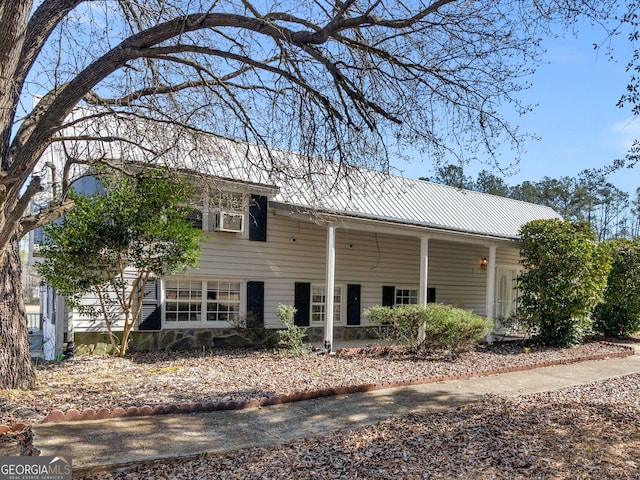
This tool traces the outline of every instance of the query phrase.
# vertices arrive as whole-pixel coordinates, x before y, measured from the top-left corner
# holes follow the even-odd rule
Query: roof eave
[[[513,236],[502,234],[486,232],[473,232],[446,226],[403,220],[349,212],[337,212],[324,209],[315,209],[305,206],[271,201],[271,205],[278,211],[293,215],[299,220],[319,223],[338,222],[365,222],[371,225],[378,224],[403,228],[393,233],[408,235],[428,237],[435,233],[445,233],[476,241],[499,241],[512,243],[519,241],[519,236]]]

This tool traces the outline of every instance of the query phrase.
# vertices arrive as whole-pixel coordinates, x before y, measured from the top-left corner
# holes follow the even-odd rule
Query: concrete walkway
[[[377,423],[387,418],[412,412],[427,413],[478,401],[486,394],[513,396],[556,389],[640,372],[640,357],[637,353],[629,357],[585,362],[462,380],[383,390],[368,393],[339,396],[246,410],[220,411],[205,413],[123,418],[82,422],[39,424],[33,427],[36,448],[41,449],[41,455],[72,456],[74,474],[87,473],[113,467],[160,459],[168,459],[224,452],[251,447],[276,445],[294,440]]]

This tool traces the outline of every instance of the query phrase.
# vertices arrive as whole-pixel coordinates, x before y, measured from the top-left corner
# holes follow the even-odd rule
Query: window
[[[399,305],[418,304],[418,289],[414,288],[407,288],[391,286],[382,286],[382,306],[391,307],[395,305]],[[426,303],[434,303],[436,300],[436,288],[432,287],[428,287],[426,292],[427,296]]]
[[[206,308],[207,314],[206,320],[209,322],[216,321],[237,322],[239,317],[240,303],[240,282],[224,282],[220,281],[216,282],[205,282],[207,286]]]
[[[325,287],[321,286],[312,286],[311,293],[311,321],[317,323],[323,323],[325,320],[326,304]],[[334,324],[341,323],[342,319],[341,317],[342,305],[342,287],[340,286],[334,288]]]
[[[230,212],[244,213],[244,196],[242,193],[225,191],[215,188],[209,190],[208,205],[210,211],[218,211],[222,210]]]
[[[418,289],[406,289],[396,288],[395,295],[395,305],[415,304],[419,303],[418,302]]]
[[[198,323],[205,325],[215,322],[236,322],[240,316],[241,293],[241,282],[227,281],[207,281],[183,279],[165,281],[165,322],[176,326],[182,323]]]
[[[166,322],[193,322],[201,320],[202,302],[202,282],[198,281],[181,280],[166,281],[165,298],[166,296],[165,315]]]
[[[194,208],[189,214],[189,219],[195,227],[200,228],[206,231],[214,231],[216,228],[216,216],[219,212],[236,213],[244,214],[247,209],[245,195],[239,192],[231,192],[211,187],[194,199]]]

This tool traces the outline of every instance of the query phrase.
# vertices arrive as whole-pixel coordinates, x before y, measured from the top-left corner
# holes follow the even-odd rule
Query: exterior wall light
[[[483,257],[480,262],[480,266],[482,270],[486,270],[487,269],[488,261],[486,257]]]

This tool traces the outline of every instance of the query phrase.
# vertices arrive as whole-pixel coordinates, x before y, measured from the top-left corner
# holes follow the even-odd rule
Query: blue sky
[[[556,178],[563,176],[575,176],[585,168],[597,168],[610,164],[614,159],[624,157],[634,138],[640,138],[640,119],[634,120],[629,107],[622,109],[615,106],[627,84],[630,74],[624,70],[631,53],[631,45],[624,35],[613,40],[617,62],[611,61],[604,50],[594,50],[593,45],[606,40],[602,30],[584,24],[576,37],[571,34],[542,41],[546,51],[544,63],[530,79],[532,85],[522,96],[526,103],[537,105],[533,111],[522,117],[514,117],[509,120],[520,129],[541,138],[526,143],[517,174],[505,178],[506,183],[514,185],[526,180],[538,180],[545,176]],[[621,171],[608,177],[615,186],[633,195],[640,184],[640,165],[634,169]],[[407,177],[431,176],[433,172],[431,163],[415,161],[410,164],[394,164]],[[475,178],[478,171],[489,167],[481,165],[465,166],[465,173]],[[507,151],[503,156],[503,163],[508,164],[512,157]]]

